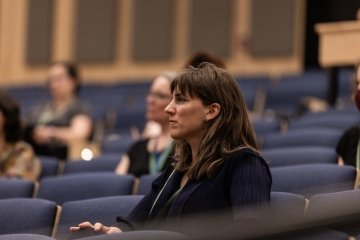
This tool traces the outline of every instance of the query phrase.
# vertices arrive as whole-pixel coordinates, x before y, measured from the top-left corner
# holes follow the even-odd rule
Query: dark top
[[[149,174],[149,164],[150,154],[147,148],[148,143],[150,139],[144,139],[146,140],[141,140],[134,143],[130,148],[127,153],[128,156],[130,161],[130,164],[128,172],[130,174],[132,174],[138,177],[145,174]],[[171,151],[170,153],[161,169],[162,171],[167,168],[170,164],[172,160],[172,156],[173,154]]]
[[[344,161],[345,164],[350,165],[356,167],[356,156],[358,140],[360,136],[360,131],[359,126],[354,126],[346,130],[340,139],[336,149],[338,155],[341,156]]]
[[[85,115],[91,117],[90,112],[90,108],[84,103],[77,99],[75,99],[68,107],[66,110],[60,113],[56,113],[52,112],[52,107],[51,102],[46,102],[34,107],[26,116],[25,139],[28,142],[32,145],[34,149],[36,154],[40,155],[44,155],[53,156],[65,160],[67,157],[68,150],[66,145],[64,143],[54,140],[48,143],[43,145],[39,145],[34,142],[32,138],[32,133],[34,128],[41,125],[46,126],[62,127],[66,127],[70,126],[72,119],[77,115]]]
[[[233,153],[228,157],[224,161],[218,168],[210,179],[205,177],[200,180],[189,180],[176,197],[167,211],[167,218],[171,218],[170,222],[158,218],[165,204],[169,199],[179,188],[183,174],[176,172],[170,167],[159,176],[152,184],[152,189],[135,208],[130,214],[127,220],[132,224],[133,228],[143,228],[171,230],[189,233],[184,217],[202,213],[209,213],[221,210],[223,214],[221,218],[210,218],[217,223],[213,226],[216,230],[220,226],[225,226],[237,220],[241,220],[255,217],[243,210],[250,205],[258,205],[261,203],[269,201],[272,182],[271,174],[268,166],[264,159],[249,149],[243,149]],[[208,221],[196,221],[196,229],[212,229]],[[118,219],[121,229],[129,229],[128,225],[124,223],[121,219]]]

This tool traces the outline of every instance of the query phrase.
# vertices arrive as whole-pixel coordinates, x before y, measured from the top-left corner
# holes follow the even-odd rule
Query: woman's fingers
[[[70,227],[70,231],[73,232],[77,231],[81,229],[91,228],[95,228],[94,227],[90,222],[82,222],[84,223],[80,223],[78,226],[74,226]]]
[[[95,223],[94,226],[94,231],[99,232],[105,233],[108,234],[118,233],[122,232],[119,228],[115,227],[108,227],[104,225],[101,223]]]
[[[70,228],[71,233],[72,232],[76,232],[76,231],[80,230],[80,227],[77,227],[73,226],[71,227]]]
[[[94,227],[91,223],[87,221],[87,222],[80,223],[78,226],[81,228],[93,228]]]
[[[105,226],[101,223],[98,222],[94,224],[94,231],[99,232],[107,233],[110,229],[109,227]]]
[[[78,226],[74,226],[70,227],[70,231],[73,232],[75,232],[82,229],[92,229],[96,232],[108,234],[118,233],[122,232],[119,228],[115,227],[108,227],[98,222],[93,225],[89,222],[82,222],[84,223],[80,223]]]
[[[109,232],[108,230],[107,234],[111,234],[118,233],[122,232],[122,230],[116,227],[109,227]]]

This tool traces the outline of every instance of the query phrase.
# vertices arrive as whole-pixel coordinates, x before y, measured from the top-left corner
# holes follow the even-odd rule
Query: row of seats
[[[15,179],[0,179],[0,198],[29,197],[34,197],[53,201],[60,205],[69,201],[108,196],[136,194],[145,194],[150,190],[152,182],[158,175],[145,175],[140,177],[138,181],[131,175],[117,175],[111,172],[85,172],[82,173],[45,177],[37,184],[23,180]],[[271,167],[271,171],[273,179],[272,190],[286,192],[301,194],[307,197],[316,194],[346,190],[357,188],[356,177],[357,173],[355,168],[351,166],[340,166],[336,164],[324,163],[316,163],[312,164],[292,165]]]
[[[92,235],[90,231],[85,231],[75,234],[69,232],[69,227],[84,221],[97,222],[101,222],[107,225],[113,225],[116,221],[117,216],[123,218],[127,216],[137,203],[142,199],[142,195],[129,195],[125,196],[115,196],[67,202],[60,207],[55,202],[39,199],[27,199],[23,198],[5,199],[0,200],[0,234],[17,234],[22,233],[52,236],[56,239],[75,239]],[[290,193],[271,191],[271,199],[268,208],[255,209],[257,216],[261,216],[261,220],[267,224],[255,232],[247,232],[246,234],[250,234],[258,237],[262,234],[273,234],[280,233],[290,226],[292,230],[303,227],[330,225],[334,230],[342,233],[347,236],[351,235],[355,236],[360,233],[360,226],[358,221],[360,212],[360,190],[351,190],[346,191],[314,195],[308,199],[301,195]],[[234,229],[231,233],[233,238],[244,234]],[[327,233],[335,234],[333,230]],[[203,221],[210,220],[204,217]],[[346,226],[342,223],[347,222]]]
[[[253,126],[258,139],[258,141],[262,149],[295,146],[323,146],[330,147],[335,149],[342,134],[348,127],[356,125],[360,122],[360,116],[356,110],[331,110],[321,113],[309,113],[297,118],[285,121],[285,120],[278,118],[271,118],[253,119]],[[133,141],[131,134],[123,132],[121,133],[109,135],[102,140],[101,145],[101,150],[103,154],[118,154],[119,156],[129,148]]]
[[[275,81],[266,76],[237,76],[236,78],[242,91],[249,110],[256,111],[256,102],[262,99],[264,105],[260,111],[272,110],[279,115],[294,116],[302,99],[307,96],[316,97],[325,100],[327,87],[327,76],[324,70],[312,71],[307,71],[302,74],[282,76]],[[145,98],[149,90],[151,80],[133,83],[123,83],[110,85],[96,84],[85,84],[80,92],[80,98],[88,102],[93,109],[93,117],[95,121],[105,121],[107,125],[111,125],[108,130],[116,132],[123,130],[128,130],[130,126],[142,127],[144,123],[144,114],[146,106],[145,102]],[[23,87],[13,87],[8,89],[9,93],[16,98],[20,102],[22,111],[25,114],[31,107],[40,102],[50,98],[50,94],[46,86],[25,86]],[[340,97],[350,99],[352,84],[352,76],[353,72],[346,69],[340,73]],[[263,99],[258,93],[263,91]]]
[[[69,161],[66,162],[60,161],[53,157],[43,156],[39,156],[40,161],[42,169],[41,173],[40,178],[41,179],[48,176],[53,176],[67,174],[83,172],[104,171],[110,172],[114,172],[121,159],[121,154],[115,153],[109,154],[103,154],[95,158],[90,161],[81,160]]]
[[[270,167],[304,164],[315,163],[330,163],[337,164],[337,155],[334,147],[322,146],[298,146],[292,142],[288,138],[284,136],[286,141],[279,147],[272,147],[264,148],[261,155],[266,159]],[[90,161],[86,161],[82,160],[76,161],[60,162],[53,158],[41,156],[40,159],[42,167],[42,171],[41,178],[48,176],[62,175],[85,172],[103,171],[114,172],[120,160],[120,156],[117,154],[104,154]],[[304,140],[304,144],[313,143],[314,139],[316,139],[316,134],[311,138]],[[324,140],[328,141],[332,141],[327,135],[325,135]],[[273,146],[276,144],[274,136],[271,143]],[[301,138],[294,138],[294,140],[301,141]],[[284,144],[289,145],[284,147]]]
[[[327,97],[328,81],[328,77],[325,71],[309,70],[301,74],[280,76],[278,79],[270,79],[266,76],[254,76],[250,77],[238,76],[237,79],[246,101],[250,110],[257,111],[256,106],[258,99],[262,98],[262,106],[259,111],[263,112],[270,111],[275,112],[276,115],[281,116],[291,117],[295,116],[299,113],[302,101],[307,97],[314,97],[325,101]],[[347,103],[351,101],[350,97],[353,89],[353,69],[342,69],[339,75],[339,86],[338,90],[339,94],[339,102],[343,102]],[[263,96],[260,98],[257,90],[261,90]]]
[[[68,201],[86,199],[99,197],[123,195],[129,195],[133,193],[138,194],[143,194],[148,191],[151,183],[140,181],[139,186],[135,183],[135,178],[131,175],[119,175],[108,172],[94,172],[92,173],[84,173],[47,177],[43,179],[38,183],[28,181],[19,179],[12,179],[0,178],[0,199],[24,197],[25,198],[37,198],[50,200],[55,202],[60,205]],[[136,188],[134,193],[135,186]]]
[[[104,224],[113,225],[116,221],[116,216],[126,217],[133,208],[142,198],[142,196],[130,195],[115,196],[68,202],[60,207],[55,202],[42,199],[20,198],[4,199],[0,200],[0,223],[1,225],[0,234],[19,233],[26,233],[39,234],[49,236],[54,236],[58,239],[68,239],[69,231],[69,227],[76,225],[87,220],[103,222]],[[74,238],[80,237],[75,234]]]
[[[284,119],[273,117],[256,118],[253,120],[253,124],[255,132],[259,135],[263,135],[267,133],[281,132],[285,132],[289,130],[294,130],[299,129],[320,127],[340,130],[342,131],[346,129],[350,126],[357,124],[360,119],[358,112],[354,105],[346,109],[342,109],[330,108],[325,111],[319,112],[307,112],[302,115],[298,116],[292,118]]]

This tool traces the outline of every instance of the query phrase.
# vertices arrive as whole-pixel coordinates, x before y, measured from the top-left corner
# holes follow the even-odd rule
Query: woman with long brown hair
[[[127,219],[135,229],[168,229],[176,231],[183,231],[187,223],[186,217],[195,215],[223,211],[222,221],[215,227],[219,228],[248,217],[242,210],[247,207],[261,204],[270,200],[270,194],[272,179],[268,166],[264,159],[260,157],[254,134],[240,90],[233,77],[225,70],[208,63],[203,63],[197,68],[189,67],[180,72],[171,84],[172,100],[164,111],[169,115],[170,133],[171,137],[175,139],[175,162],[164,173],[153,182],[151,190],[135,208]],[[96,232],[113,233],[127,230],[123,220],[119,219],[119,227],[107,227],[100,223],[82,223],[75,227],[71,227],[71,231],[90,228]],[[196,227],[211,229],[211,225],[197,220]],[[168,225],[170,217],[172,224]]]

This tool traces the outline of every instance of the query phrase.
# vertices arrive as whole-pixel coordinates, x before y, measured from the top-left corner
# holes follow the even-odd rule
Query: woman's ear
[[[220,112],[221,108],[220,104],[216,103],[213,103],[208,106],[208,111],[205,117],[205,121],[208,121],[213,119],[217,117]]]

